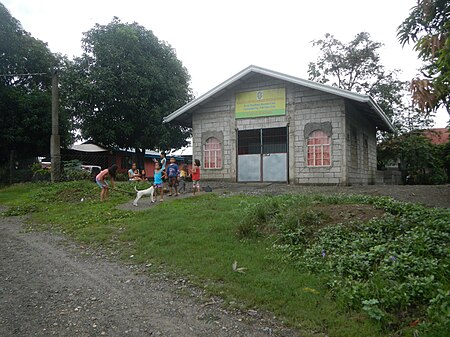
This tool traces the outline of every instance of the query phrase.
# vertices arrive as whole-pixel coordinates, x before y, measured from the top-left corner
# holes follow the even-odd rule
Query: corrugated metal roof
[[[76,144],[71,146],[70,149],[73,150],[84,152],[104,152],[109,150],[98,145],[90,143],[84,143],[82,144]]]
[[[164,118],[162,122],[167,123],[177,119],[190,110],[211,98],[215,95],[223,91],[250,73],[255,73],[265,75],[285,81],[321,91],[345,98],[350,100],[359,102],[367,105],[370,109],[374,116],[371,116],[379,122],[377,126],[383,130],[393,132],[395,129],[383,111],[373,99],[369,96],[356,93],[346,90],[299,78],[270,70],[257,66],[251,65],[199,97],[188,103],[179,109],[173,112]]]

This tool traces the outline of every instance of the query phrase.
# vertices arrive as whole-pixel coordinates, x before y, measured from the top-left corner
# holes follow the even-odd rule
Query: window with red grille
[[[222,148],[221,144],[218,139],[212,137],[207,139],[204,148],[204,169],[222,169]]]
[[[317,130],[311,133],[307,141],[307,166],[331,166],[331,157],[330,148],[331,150],[330,141],[330,137],[324,132],[320,130]]]

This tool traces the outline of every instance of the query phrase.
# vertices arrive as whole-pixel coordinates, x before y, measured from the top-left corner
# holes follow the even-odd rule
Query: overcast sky
[[[37,38],[47,43],[52,52],[59,52],[70,57],[80,55],[82,33],[92,28],[95,23],[108,24],[115,15],[125,22],[136,22],[150,30],[160,39],[168,42],[176,51],[177,55],[189,72],[192,78],[191,87],[197,97],[252,64],[306,79],[308,63],[317,60],[318,49],[312,47],[311,40],[322,38],[327,32],[346,43],[353,39],[356,34],[362,31],[370,33],[373,40],[385,44],[381,51],[381,62],[388,69],[401,69],[401,79],[408,80],[415,76],[421,64],[411,46],[401,47],[396,38],[396,29],[408,15],[410,8],[416,4],[417,0],[279,0],[275,1],[257,0],[230,0],[224,1],[182,0],[0,0],[22,24],[23,28]],[[435,127],[444,127],[448,118],[447,111],[441,111],[437,117]]]

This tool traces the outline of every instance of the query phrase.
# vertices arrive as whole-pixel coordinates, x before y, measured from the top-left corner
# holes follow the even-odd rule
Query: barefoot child
[[[192,173],[193,191],[194,196],[196,192],[196,189],[199,193],[200,191],[200,161],[197,159],[195,159],[194,163],[193,161]]]
[[[169,195],[170,196],[172,196],[172,188],[176,189],[175,190],[175,196],[179,196],[178,189],[178,182],[179,168],[174,157],[170,157],[170,163],[167,168],[168,177],[170,190]]]
[[[115,187],[115,183],[116,173],[118,168],[116,164],[113,164],[112,166],[108,168],[101,171],[96,177],[96,181],[97,185],[101,188],[100,200],[103,201],[107,199],[108,199],[109,193],[109,186],[106,180],[107,177],[109,176],[111,183],[111,184],[113,188]]]
[[[164,194],[163,183],[163,179],[166,175],[164,171],[161,168],[160,164],[157,162],[155,163],[154,178],[155,198],[157,201],[158,191],[160,191],[160,202],[164,201],[163,200]]]

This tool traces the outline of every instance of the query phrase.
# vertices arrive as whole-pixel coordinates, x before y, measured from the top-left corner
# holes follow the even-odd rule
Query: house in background
[[[98,145],[90,141],[83,142],[85,143],[72,145],[69,149],[61,149],[61,157],[63,161],[78,160],[82,163],[83,167],[94,166],[98,166],[102,169],[106,168],[115,163],[118,167],[118,173],[126,173],[131,167],[135,155],[134,151],[109,149]],[[154,167],[155,165],[154,160],[160,160],[160,153],[155,151],[146,150],[144,158],[144,166],[139,168],[140,170],[145,169],[147,179],[148,178],[153,178]],[[169,158],[174,156],[179,164],[183,163],[186,159],[189,163],[189,169],[192,156],[189,151],[177,151],[172,154],[167,156]],[[50,164],[49,158],[47,160],[48,164],[49,166]]]
[[[283,182],[301,184],[375,184],[377,176],[376,137],[377,130],[393,132],[393,127],[383,111],[371,97],[302,79],[255,66],[249,66],[221,84],[167,116],[163,121],[192,128],[193,159],[200,159],[202,166],[202,179],[215,179],[242,182]]]
[[[422,130],[422,135],[429,139],[434,145],[438,145],[445,144],[449,141],[450,137],[450,133],[449,129],[445,128],[431,128],[433,129]]]

